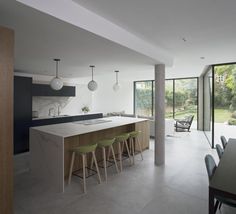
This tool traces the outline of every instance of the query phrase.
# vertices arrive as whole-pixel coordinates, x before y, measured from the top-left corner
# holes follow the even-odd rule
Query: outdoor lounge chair
[[[175,124],[176,132],[181,131],[185,131],[186,129],[189,133],[190,131],[190,127],[191,127],[194,116],[195,115],[190,115],[188,116],[183,119],[175,119]]]

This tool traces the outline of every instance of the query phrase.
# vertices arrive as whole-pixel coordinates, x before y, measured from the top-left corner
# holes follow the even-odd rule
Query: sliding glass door
[[[236,138],[236,63],[231,63],[229,64],[213,65],[211,69],[204,74],[204,87],[203,94],[204,92],[203,121],[204,125],[203,129],[206,136],[210,143],[212,148],[214,148],[216,144],[221,144],[220,140],[220,136],[224,136],[227,138]]]
[[[203,100],[204,98],[203,105],[203,129],[206,136],[212,148],[214,148],[214,125],[213,118],[214,120],[213,113],[213,82],[214,84],[213,78],[214,74],[211,67],[206,73],[203,78]]]
[[[227,138],[236,138],[236,64],[227,64],[223,65],[213,65],[214,71],[214,127],[215,133],[214,138],[215,144],[220,142],[220,136],[223,135]]]
[[[174,81],[172,80],[166,80],[165,83],[165,100],[166,110],[165,117],[168,118],[174,118]]]
[[[174,80],[174,84],[175,86],[174,90],[175,102],[174,107],[175,105],[175,111],[174,118],[177,119],[183,118],[187,116],[192,115],[194,116],[194,121],[197,121],[198,113],[198,80],[199,79],[195,78],[187,79],[178,79]],[[195,122],[193,124],[197,129],[197,123]]]
[[[174,118],[176,119],[183,118],[190,115],[194,115],[194,119],[193,126],[197,127],[198,111],[198,78],[187,78],[183,79],[167,79],[165,83],[165,97],[166,111],[165,118]],[[155,90],[154,85],[154,80],[149,80],[147,81],[138,81],[134,82],[134,113],[139,116],[150,117],[154,116],[154,94]]]
[[[137,115],[145,117],[152,117],[153,115],[153,81],[139,81],[134,83],[134,114]]]

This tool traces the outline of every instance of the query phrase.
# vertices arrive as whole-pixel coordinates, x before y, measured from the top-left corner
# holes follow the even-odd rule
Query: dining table
[[[214,174],[209,183],[209,214],[213,214],[214,212],[214,206],[215,198],[218,197],[222,197],[224,198],[236,200],[236,139],[232,138],[230,138],[225,149],[222,157],[219,162],[218,166],[215,171]]]

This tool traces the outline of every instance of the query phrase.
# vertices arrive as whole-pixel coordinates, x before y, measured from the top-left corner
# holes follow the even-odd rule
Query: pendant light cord
[[[92,82],[93,80],[93,70],[95,66],[93,65],[88,66],[91,67],[92,71]]]
[[[116,84],[118,84],[118,72],[120,71],[115,71],[116,73]]]
[[[54,60],[56,63],[56,76],[58,79],[58,64],[60,60],[61,59],[54,59]]]
[[[58,61],[56,61],[56,76],[58,79]]]

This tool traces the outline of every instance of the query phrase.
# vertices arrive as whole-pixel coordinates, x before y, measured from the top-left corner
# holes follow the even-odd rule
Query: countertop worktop
[[[136,118],[124,117],[117,116],[115,117],[108,117],[96,119],[81,121],[57,124],[41,126],[33,127],[31,129],[40,131],[46,133],[65,138],[77,135],[84,134],[92,132],[115,127],[145,121],[147,121],[147,119]]]
[[[149,148],[149,123],[148,119],[125,117],[115,116],[117,117],[109,117],[87,120],[83,120],[57,124],[31,127],[30,130],[30,164],[32,176],[40,180],[45,187],[48,187],[49,191],[56,192],[64,192],[65,185],[68,181],[71,157],[71,149],[81,145],[87,145],[96,142],[105,138],[113,138],[118,135],[132,131],[141,131],[141,135],[139,137],[141,145],[143,150]],[[98,152],[96,155],[98,161],[102,161],[102,154]],[[76,165],[74,170],[81,168],[80,161]],[[114,149],[115,154],[119,154],[116,146]]]
[[[80,114],[72,115],[64,114],[53,116],[46,116],[34,118],[32,118],[33,121],[37,120],[52,119],[58,118],[73,117],[85,115],[88,115],[97,114],[101,112],[96,112],[90,113],[92,112],[84,114]]]

